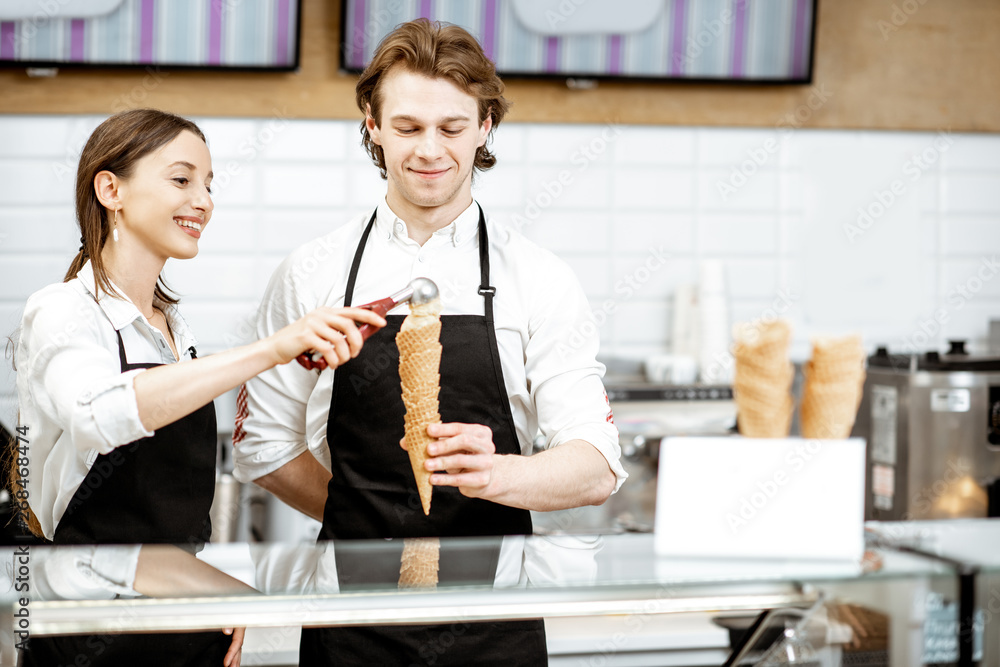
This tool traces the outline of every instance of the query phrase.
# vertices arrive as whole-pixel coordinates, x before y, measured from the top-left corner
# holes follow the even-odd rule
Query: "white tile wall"
[[[493,142],[500,166],[476,179],[475,194],[498,221],[520,224],[529,237],[566,259],[577,273],[596,310],[613,311],[601,329],[603,354],[638,357],[670,348],[672,292],[678,285],[697,281],[700,261],[721,258],[726,268],[732,320],[756,318],[779,304],[796,329],[795,355],[805,356],[810,335],[831,331],[861,330],[869,344],[900,346],[915,339],[921,324],[943,309],[947,319],[927,344],[942,347],[946,336],[969,338],[974,349],[984,347],[989,318],[1000,318],[1000,278],[990,265],[1000,254],[1000,136],[982,134],[656,127],[503,123]],[[385,186],[360,146],[357,121],[294,121],[278,110],[270,119],[200,119],[212,149],[216,174],[216,212],[197,259],[168,266],[169,281],[184,295],[184,309],[206,352],[245,342],[258,300],[271,272],[289,250],[374,206]],[[100,118],[88,116],[0,116],[0,334],[14,331],[24,299],[41,286],[60,279],[79,241],[73,222],[73,183],[79,151]],[[904,192],[852,242],[845,227],[858,223],[858,207],[870,208],[895,179],[903,182]],[[7,361],[0,373],[0,421],[12,421],[13,378]],[[638,272],[653,250],[670,256],[667,264],[647,274]],[[628,276],[642,279],[635,290],[620,289]],[[720,184],[738,184],[726,197]],[[787,309],[781,294],[792,295]]]

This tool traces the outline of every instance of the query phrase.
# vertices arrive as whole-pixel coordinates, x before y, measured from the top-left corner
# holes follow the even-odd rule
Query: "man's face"
[[[403,200],[416,207],[433,208],[444,206],[457,200],[471,198],[471,178],[476,150],[485,143],[491,124],[491,117],[479,126],[477,100],[446,79],[431,78],[396,68],[388,72],[381,84],[382,109],[380,127],[370,115],[365,122],[374,142],[382,147],[386,164],[389,202]]]

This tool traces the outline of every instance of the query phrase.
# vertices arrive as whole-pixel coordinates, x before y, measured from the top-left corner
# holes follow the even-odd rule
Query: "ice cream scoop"
[[[418,305],[426,304],[438,298],[439,293],[437,285],[430,279],[423,277],[419,277],[412,280],[407,286],[395,293],[382,299],[358,306],[376,313],[384,318],[389,311],[401,304],[408,302]],[[328,364],[323,356],[317,352],[311,351],[300,354],[296,359],[305,369],[322,371],[327,368]],[[358,329],[364,341],[378,329],[369,324],[366,323],[359,325]]]

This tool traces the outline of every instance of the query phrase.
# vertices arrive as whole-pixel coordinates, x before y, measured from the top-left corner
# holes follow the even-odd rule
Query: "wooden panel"
[[[798,127],[1000,131],[1000,62],[995,45],[1000,42],[1000,3],[989,0],[820,0],[814,82],[812,86],[780,86],[602,82],[592,90],[571,90],[559,81],[508,80],[508,96],[514,103],[510,121],[772,127],[783,123]],[[0,113],[108,113],[133,106],[156,106],[187,115],[359,119],[354,102],[354,77],[338,72],[339,2],[304,0],[302,69],[294,74],[219,73],[166,71],[62,70],[55,78],[31,79],[21,70],[0,70]]]

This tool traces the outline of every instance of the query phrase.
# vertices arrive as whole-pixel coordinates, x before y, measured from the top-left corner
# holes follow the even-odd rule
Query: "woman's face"
[[[142,247],[156,257],[187,259],[197,255],[199,239],[211,217],[214,208],[210,187],[213,176],[210,153],[204,141],[190,131],[183,131],[175,139],[137,161],[132,174],[128,179],[122,179],[119,186],[120,206],[118,217],[119,240],[129,247]],[[114,218],[113,210],[109,215]]]

